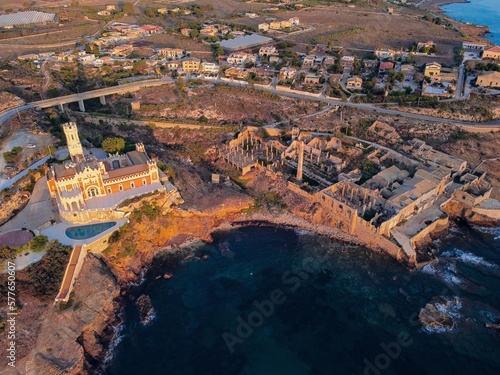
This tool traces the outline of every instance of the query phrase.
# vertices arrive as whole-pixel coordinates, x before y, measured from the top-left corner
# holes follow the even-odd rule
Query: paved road
[[[429,121],[443,123],[456,123],[454,124],[475,127],[488,127],[495,128],[500,127],[500,120],[488,122],[475,122],[461,121],[406,112],[378,107],[371,104],[343,102],[337,99],[288,90],[284,91],[280,88],[275,88],[271,86],[254,85],[255,89],[266,91],[279,95],[300,99],[319,101],[329,104],[362,109],[395,116],[399,116],[417,120]],[[0,113],[0,125],[5,121],[15,115],[17,111],[20,111],[31,108],[47,108],[63,104],[71,103],[80,100],[85,100],[111,94],[122,93],[137,90],[144,87],[158,86],[172,82],[174,81],[169,78],[163,78],[129,83],[124,85],[116,86],[50,99],[37,101],[15,108]],[[246,87],[250,86],[246,82],[240,81],[221,80],[214,78],[204,78],[204,80],[214,83],[223,83],[231,86],[240,87]]]
[[[463,62],[460,66],[459,71],[455,96],[456,100],[457,99],[463,98],[463,94],[465,79],[465,70]]]
[[[55,218],[54,209],[47,184],[46,175],[37,181],[29,202],[26,207],[13,218],[0,227],[0,233],[5,233],[17,229],[26,228],[33,230]]]
[[[0,125],[7,120],[12,117],[18,112],[28,109],[37,108],[47,108],[59,105],[60,104],[65,104],[98,97],[105,95],[109,95],[119,93],[124,93],[128,91],[132,91],[137,90],[143,87],[159,86],[173,81],[169,78],[167,79],[155,79],[144,81],[129,83],[121,85],[75,94],[49,99],[34,102],[4,111],[0,113]]]
[[[47,156],[39,160],[10,179],[0,179],[0,190],[2,190],[6,188],[9,188],[15,183],[22,178],[27,175],[30,170],[35,169],[44,164],[51,157]]]
[[[343,102],[339,100],[320,96],[309,95],[304,93],[287,91],[283,91],[272,88],[255,85],[254,88],[260,90],[268,91],[280,95],[300,99],[305,99],[324,102],[329,104],[362,109],[390,115],[399,116],[419,120],[430,121],[444,123],[453,123],[459,125],[474,127],[487,127],[496,128],[500,127],[500,120],[497,120],[489,122],[472,122],[449,119],[424,115],[377,107],[371,104],[354,103],[348,102]],[[232,81],[234,82],[222,81],[226,84],[233,86],[238,86],[243,87],[248,86],[243,82]]]

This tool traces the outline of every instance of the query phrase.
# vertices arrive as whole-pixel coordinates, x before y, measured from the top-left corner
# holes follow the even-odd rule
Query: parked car
[[[27,145],[27,148],[32,149],[36,148],[36,145],[31,143]]]

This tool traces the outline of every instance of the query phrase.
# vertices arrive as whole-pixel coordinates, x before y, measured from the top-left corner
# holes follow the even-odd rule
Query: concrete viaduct
[[[84,112],[85,110],[84,100],[86,100],[99,97],[101,104],[106,105],[106,95],[119,94],[123,94],[139,90],[145,87],[151,87],[164,85],[173,82],[171,78],[167,79],[156,79],[134,82],[116,86],[75,94],[32,102],[0,113],[0,125],[5,121],[22,111],[27,109],[36,108],[43,109],[58,106],[64,111],[63,105],[71,103],[78,102],[80,111]]]
[[[357,108],[395,116],[400,116],[412,119],[430,121],[441,123],[451,123],[471,129],[482,129],[488,131],[500,129],[500,120],[488,122],[472,122],[449,119],[384,108],[369,104],[361,103],[343,102],[334,98],[330,98],[315,94],[310,94],[279,87],[275,88],[271,86],[258,85],[254,85],[254,89],[266,91],[282,96],[286,96],[299,99],[318,101],[332,105],[336,105]],[[34,102],[5,111],[0,114],[0,125],[7,120],[21,111],[32,108],[38,108],[42,109],[57,106],[63,109],[63,105],[69,103],[78,102],[81,111],[85,111],[84,100],[100,97],[102,105],[106,103],[105,95],[120,94],[136,91],[145,87],[151,87],[165,85],[174,81],[170,78],[164,78],[139,81],[101,89],[49,99]],[[205,78],[204,81],[216,84],[224,84],[239,87],[249,87],[250,85],[245,82],[240,82],[223,79],[215,79]]]

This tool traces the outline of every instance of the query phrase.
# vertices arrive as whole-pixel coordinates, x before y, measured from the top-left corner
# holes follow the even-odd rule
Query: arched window
[[[98,195],[97,189],[93,187],[88,190],[88,196],[90,197],[94,197]]]

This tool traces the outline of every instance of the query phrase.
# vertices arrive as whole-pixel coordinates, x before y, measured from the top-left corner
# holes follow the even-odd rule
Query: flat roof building
[[[264,45],[273,42],[273,39],[256,34],[253,34],[245,36],[236,38],[228,40],[224,40],[219,43],[221,47],[225,50],[229,52],[238,51],[252,48]]]

